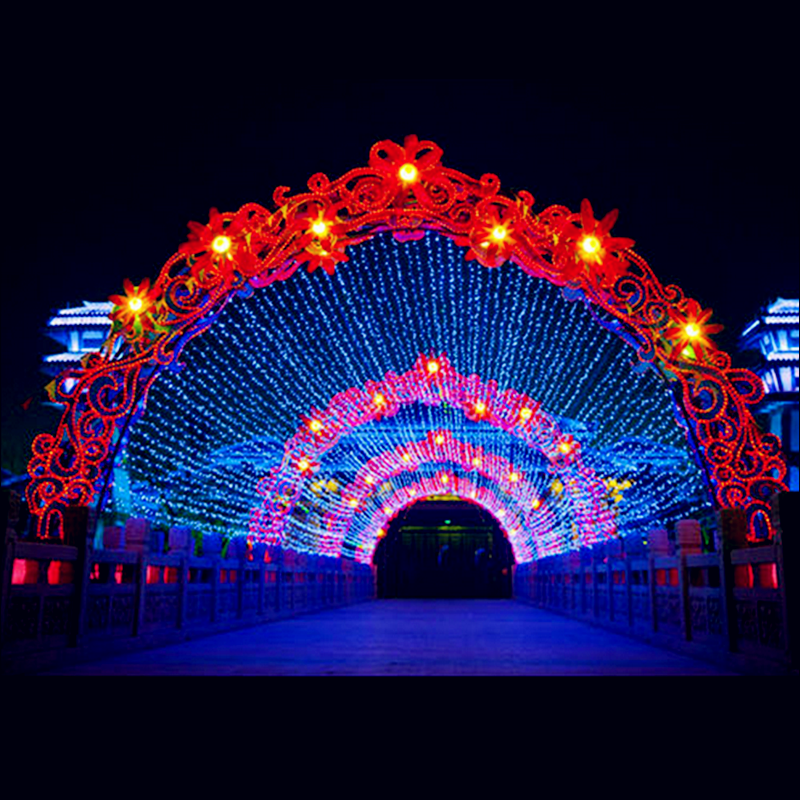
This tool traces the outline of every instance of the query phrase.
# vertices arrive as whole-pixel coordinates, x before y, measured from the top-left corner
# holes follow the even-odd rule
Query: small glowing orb
[[[474,409],[477,414],[481,415],[485,413],[487,408],[484,402],[479,402],[475,405]]]
[[[592,236],[589,236],[584,239],[582,243],[582,247],[585,253],[589,255],[593,255],[599,251],[601,247],[600,241],[596,237]]]
[[[694,353],[693,351],[689,346],[682,351],[682,355],[685,357],[690,358],[694,358]]]
[[[385,398],[381,393],[376,393],[373,398],[374,405],[379,406],[383,405],[385,402]]]
[[[392,514],[392,510],[390,507],[386,506],[383,510],[386,515],[390,515]]]
[[[303,459],[298,463],[298,467],[301,472],[307,472],[310,468],[310,464],[308,460]]]
[[[221,255],[228,253],[230,251],[232,243],[230,238],[226,236],[218,236],[213,240],[212,247],[215,252]]]
[[[444,436],[440,434],[435,437],[435,443],[438,445],[443,445],[445,441],[445,437]]]
[[[519,482],[520,478],[521,477],[519,473],[513,472],[509,475],[509,478],[510,482],[514,483]]]
[[[688,337],[692,339],[696,338],[701,334],[700,328],[694,324],[690,324],[685,327],[685,332]]]
[[[413,488],[409,490],[409,494],[412,496],[416,496],[417,493],[415,489],[414,490]]]
[[[503,518],[507,515],[506,514],[505,510],[501,509],[498,513],[497,515],[499,518]]]
[[[365,479],[365,483],[370,486],[374,485],[375,481],[375,479],[371,476],[367,476]]]
[[[541,506],[542,505],[541,500],[538,499],[538,498],[533,501],[532,506],[533,510],[538,510]]]
[[[406,453],[402,456],[402,460],[407,463],[408,463],[412,460],[411,459],[410,455]]]
[[[533,413],[531,409],[527,408],[523,408],[520,412],[520,417],[523,421],[527,421],[532,417]]]
[[[352,508],[356,508],[358,505],[358,500],[354,498],[353,498],[349,500],[349,506]]]
[[[441,477],[441,481],[444,485],[445,484],[449,483],[449,477],[446,475],[442,475]]]
[[[559,450],[561,453],[566,455],[570,453],[572,449],[570,442],[562,442],[559,446]]]
[[[320,251],[320,256],[324,258],[326,258],[330,255],[327,251],[323,250]]]
[[[480,468],[482,465],[482,460],[479,458],[474,458],[472,462],[472,465],[476,468]]]
[[[319,236],[324,236],[328,230],[328,226],[322,220],[318,220],[313,224],[312,229],[313,233]]]
[[[496,226],[492,232],[492,238],[497,242],[503,242],[507,237],[508,233],[505,227],[501,226]]]
[[[130,299],[128,303],[129,309],[135,313],[140,311],[143,306],[143,302],[141,298],[135,297]]]
[[[440,364],[436,361],[432,361],[427,364],[427,369],[430,374],[434,374],[438,372],[440,368]]]
[[[418,170],[413,164],[407,163],[401,167],[399,173],[401,180],[407,183],[411,183],[417,180],[418,176]]]
[[[321,432],[324,427],[322,423],[318,420],[313,420],[309,426],[312,432],[317,433]]]
[[[382,539],[386,537],[387,533],[384,529],[379,529],[377,533],[377,537],[378,539]]]

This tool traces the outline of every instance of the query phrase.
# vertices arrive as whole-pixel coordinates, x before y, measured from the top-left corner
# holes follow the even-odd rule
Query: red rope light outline
[[[579,213],[554,205],[535,215],[533,195],[523,190],[513,198],[501,194],[500,178],[489,173],[477,179],[441,165],[442,150],[434,143],[410,135],[402,146],[388,140],[373,145],[367,167],[354,169],[333,181],[320,172],[308,181],[308,192],[290,196],[288,187],[278,187],[273,196],[275,211],[250,203],[234,213],[212,211],[208,225],[190,223],[190,239],[166,263],[154,283],[124,284],[125,294],[114,296],[113,334],[102,350],[82,367],[67,370],[56,380],[54,400],[66,406],[55,434],[41,433],[33,442],[27,498],[40,537],[63,534],[63,511],[70,506],[103,502],[109,467],[122,438],[118,433],[145,404],[148,392],[163,367],[174,366],[186,342],[208,329],[234,295],[288,279],[301,265],[330,272],[348,259],[347,250],[385,231],[404,241],[421,238],[427,230],[448,237],[467,250],[466,257],[492,269],[510,260],[529,274],[572,289],[619,321],[621,338],[636,348],[639,361],[656,365],[677,387],[696,451],[706,466],[718,508],[743,507],[748,515],[750,539],[758,538],[760,529],[772,537],[768,503],[771,494],[785,490],[786,469],[779,437],[759,430],[747,408],[763,399],[763,384],[751,371],[731,368],[731,356],[716,348],[709,336],[720,328],[706,323],[710,314],[675,286],[662,286],[645,260],[632,249],[634,241],[611,237],[616,211],[597,221],[587,200]]]
[[[553,530],[553,512],[548,503],[540,498],[535,488],[513,464],[503,457],[456,439],[449,430],[431,431],[423,441],[406,443],[400,448],[386,452],[366,463],[354,480],[343,490],[337,507],[327,512],[323,520],[325,532],[320,548],[323,554],[341,557],[342,548],[356,514],[381,488],[381,484],[405,472],[416,472],[424,465],[453,463],[466,472],[474,472],[490,480],[515,501],[517,525],[510,525],[508,535],[518,563],[533,558],[533,552],[537,552],[535,533],[541,536]],[[445,488],[457,485],[462,478],[450,471],[439,472],[437,481]],[[374,549],[374,542],[369,539],[362,541],[362,546]],[[536,509],[532,505],[534,501],[539,501]],[[512,474],[517,476],[515,481],[510,480]],[[377,529],[371,531],[377,538]]]
[[[395,416],[404,407],[421,402],[428,405],[447,404],[471,419],[504,430],[542,453],[549,461],[551,470],[567,489],[582,542],[587,545],[617,535],[613,514],[604,504],[605,487],[594,471],[583,462],[580,443],[562,432],[554,419],[545,413],[538,402],[512,388],[500,392],[496,381],[483,382],[478,375],[465,376],[455,371],[445,353],[437,356],[420,355],[411,369],[400,375],[389,372],[381,382],[368,381],[363,389],[353,387],[335,396],[324,410],[312,409],[292,438],[286,442],[282,463],[258,484],[258,492],[265,498],[262,506],[251,513],[249,534],[255,538],[275,544],[284,542],[286,523],[302,493],[305,483],[319,468],[323,456],[355,429],[374,421]],[[421,457],[436,457],[421,444],[411,444],[396,454],[393,466],[413,465]],[[476,453],[462,445],[462,452],[452,454],[469,471]],[[440,431],[429,434],[431,447],[436,448],[435,438],[442,435],[444,450],[454,441],[451,433]],[[352,496],[369,489],[362,476],[378,465],[369,462],[360,472],[362,482]],[[327,553],[331,546],[329,542],[322,547]]]

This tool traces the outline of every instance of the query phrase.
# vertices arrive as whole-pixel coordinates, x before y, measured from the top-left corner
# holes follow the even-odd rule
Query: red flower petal
[[[607,214],[597,227],[596,231],[598,235],[603,236],[609,233],[615,224],[619,216],[619,210],[616,209]]]
[[[581,216],[583,229],[587,233],[593,233],[596,225],[592,207],[588,199],[583,199],[581,206]]]

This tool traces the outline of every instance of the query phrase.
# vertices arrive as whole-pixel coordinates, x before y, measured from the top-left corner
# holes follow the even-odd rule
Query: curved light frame
[[[610,321],[602,323],[636,350],[639,361],[653,365],[672,382],[696,452],[704,465],[718,507],[746,509],[751,540],[771,535],[769,496],[785,489],[786,468],[779,437],[759,430],[748,408],[763,399],[764,387],[754,372],[731,368],[731,359],[708,338],[720,327],[708,324],[709,314],[677,286],[662,286],[645,260],[632,249],[633,241],[611,237],[616,211],[597,221],[587,200],[578,214],[556,205],[534,214],[534,196],[523,190],[514,197],[502,195],[499,177],[488,173],[478,179],[441,165],[442,150],[435,143],[409,136],[402,146],[386,140],[373,146],[368,164],[333,180],[319,172],[308,181],[308,191],[290,197],[288,187],[275,189],[273,211],[252,203],[231,214],[213,210],[208,224],[191,223],[190,239],[166,263],[153,284],[124,282],[125,294],[114,296],[113,333],[101,352],[61,374],[55,383],[54,401],[66,406],[56,432],[37,435],[32,446],[27,497],[40,536],[63,535],[63,513],[69,506],[103,503],[113,461],[130,420],[145,406],[148,391],[164,367],[177,367],[182,347],[213,324],[232,297],[288,279],[301,265],[330,272],[348,260],[347,249],[388,231],[401,241],[420,239],[428,231],[446,236],[465,248],[466,257],[492,269],[510,260],[529,274],[568,289],[570,295],[602,310]]]
[[[519,536],[520,513],[508,506],[490,489],[476,485],[467,478],[447,473],[440,474],[425,478],[397,490],[385,500],[362,532],[362,536],[356,549],[355,560],[366,564],[372,563],[380,538],[380,534],[402,510],[424,499],[434,498],[441,495],[454,496],[477,505],[487,511],[496,520],[512,548],[516,563],[526,563],[548,554],[548,543],[544,542],[535,550]],[[446,485],[441,480],[441,474],[447,474],[449,479]]]
[[[283,462],[258,484],[258,491],[264,498],[262,506],[251,512],[249,532],[254,538],[274,544],[286,544],[286,524],[309,478],[319,469],[323,456],[357,428],[397,414],[404,407],[418,403],[433,405],[447,404],[469,418],[503,430],[543,454],[570,496],[573,515],[582,544],[588,545],[617,535],[614,514],[604,505],[605,486],[593,470],[583,462],[580,443],[571,436],[563,434],[555,420],[543,411],[539,403],[513,388],[500,392],[496,381],[483,382],[478,375],[465,376],[454,370],[445,353],[434,356],[420,355],[413,367],[401,375],[389,372],[381,382],[368,381],[363,388],[353,387],[335,396],[324,410],[312,409],[294,435],[285,444]],[[404,454],[411,465],[422,450],[425,458],[435,458],[435,436],[442,435],[447,441],[447,433],[433,433],[432,451],[421,445],[398,454],[395,462],[402,467]],[[452,452],[460,464],[470,470],[474,454]]]
[[[552,529],[552,512],[547,503],[539,497],[536,489],[512,463],[503,457],[454,438],[450,431],[431,431],[421,442],[410,442],[380,455],[365,464],[354,481],[345,487],[336,506],[328,511],[323,518],[324,537],[320,547],[321,553],[340,557],[354,518],[388,481],[402,473],[412,473],[429,464],[454,464],[464,471],[480,474],[514,499],[519,522],[510,538],[516,556],[518,551],[536,549],[535,540],[528,542],[533,536],[532,523],[537,531]],[[446,490],[449,485],[455,485],[460,478],[451,471],[439,471],[439,483]],[[520,555],[516,558],[520,564],[525,559]],[[539,504],[535,510],[532,503],[538,500]]]

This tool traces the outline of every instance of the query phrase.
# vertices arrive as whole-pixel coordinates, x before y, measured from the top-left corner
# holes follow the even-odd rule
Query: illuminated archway
[[[452,497],[474,504],[484,509],[495,519],[509,543],[517,563],[525,563],[547,553],[548,541],[542,541],[542,550],[534,549],[519,536],[524,514],[520,509],[508,504],[492,490],[475,484],[467,477],[460,477],[443,471],[437,475],[425,478],[398,489],[382,502],[382,507],[369,521],[363,532],[356,551],[356,560],[362,563],[372,563],[375,551],[389,524],[404,510],[422,500],[445,496]]]
[[[543,454],[549,463],[549,469],[561,479],[571,498],[580,541],[585,545],[615,536],[614,518],[603,505],[604,488],[592,469],[583,464],[580,444],[572,436],[563,434],[555,420],[541,409],[539,402],[511,388],[499,393],[496,381],[483,382],[478,375],[463,376],[454,369],[444,353],[437,356],[419,356],[413,368],[400,375],[390,373],[380,382],[369,381],[362,390],[355,386],[334,397],[325,410],[312,410],[294,436],[286,444],[282,463],[259,486],[259,493],[265,498],[262,506],[251,513],[250,534],[275,544],[284,542],[285,524],[308,478],[318,469],[322,456],[356,428],[397,414],[402,407],[418,403],[429,405],[449,404],[470,419],[501,429]],[[525,479],[516,467],[488,454],[484,467],[474,462],[485,457],[454,439],[448,431],[432,432],[427,440],[384,455],[364,466],[354,485],[344,492],[344,514],[328,513],[325,520],[329,538],[321,543],[321,552],[340,555],[343,539],[332,532],[349,528],[351,502],[373,492],[369,480],[380,481],[419,463],[450,460],[468,470],[490,466],[513,476],[515,484]],[[492,473],[491,480],[501,477]]]
[[[515,553],[536,552],[536,542],[553,529],[552,511],[546,501],[539,497],[535,488],[507,459],[455,439],[449,431],[430,432],[426,440],[409,443],[400,450],[386,453],[366,464],[354,481],[345,488],[337,505],[326,513],[324,521],[324,537],[320,549],[323,554],[340,556],[354,517],[387,481],[404,472],[412,473],[429,464],[453,464],[465,472],[481,474],[514,500],[518,524],[511,529],[513,534],[512,543]],[[443,470],[436,476],[435,485],[445,491],[450,486],[457,486],[464,478],[454,474],[452,470]],[[517,555],[518,563],[527,560],[521,555]],[[389,514],[389,506],[383,505],[383,511]],[[362,542],[359,547],[369,546],[371,542]]]
[[[710,314],[674,286],[662,287],[643,258],[632,250],[633,241],[611,237],[616,212],[598,221],[586,201],[578,215],[558,206],[533,215],[533,196],[523,191],[514,198],[502,196],[497,176],[485,175],[479,181],[442,165],[440,148],[410,136],[404,147],[386,141],[373,146],[368,167],[354,170],[334,181],[319,173],[311,178],[308,192],[291,197],[283,186],[274,193],[276,212],[253,203],[230,215],[213,212],[208,226],[192,223],[190,240],[167,263],[154,283],[125,284],[125,294],[115,296],[114,333],[101,352],[81,368],[65,371],[56,382],[55,399],[67,406],[55,435],[41,434],[33,443],[28,500],[41,534],[59,532],[63,510],[70,505],[88,505],[102,493],[119,428],[125,426],[164,367],[177,367],[182,347],[214,322],[231,298],[288,278],[302,265],[331,272],[348,258],[346,250],[386,231],[401,240],[418,239],[428,230],[447,237],[467,249],[467,258],[492,269],[509,260],[529,274],[563,287],[613,318],[602,323],[635,348],[640,361],[654,366],[674,383],[699,455],[704,460],[718,506],[746,508],[752,537],[770,533],[767,504],[770,494],[784,489],[785,470],[778,437],[758,431],[747,408],[763,397],[761,382],[749,371],[732,369],[729,356],[715,348],[709,337],[719,328],[708,324]]]

